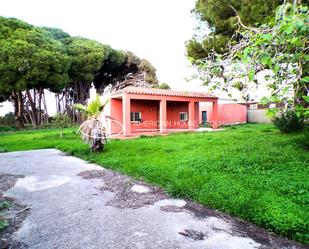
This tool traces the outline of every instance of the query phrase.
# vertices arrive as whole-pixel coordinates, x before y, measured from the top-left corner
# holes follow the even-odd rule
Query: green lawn
[[[114,140],[107,144],[105,152],[100,154],[91,154],[87,145],[83,144],[73,129],[66,129],[65,138],[61,140],[57,130],[50,130],[19,132],[0,135],[0,149],[6,151],[26,150],[44,148],[57,148],[87,160],[124,173],[154,184],[161,186],[174,196],[190,199],[250,221],[276,233],[309,244],[308,225],[309,227],[309,152],[299,146],[297,142],[301,135],[297,134],[289,135],[280,133],[271,125],[264,125],[248,124],[231,128],[224,131],[212,133],[191,133],[175,134],[167,136],[142,138],[131,140]]]

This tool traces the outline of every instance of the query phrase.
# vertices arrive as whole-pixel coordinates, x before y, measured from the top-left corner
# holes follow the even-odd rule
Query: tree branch
[[[254,32],[258,32],[258,29],[252,28],[247,26],[243,24],[239,15],[236,9],[231,5],[229,5],[235,13],[236,14],[236,18],[237,18],[240,25],[244,28],[250,30]]]

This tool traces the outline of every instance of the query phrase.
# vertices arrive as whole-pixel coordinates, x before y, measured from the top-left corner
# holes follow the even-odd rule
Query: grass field
[[[5,151],[10,151],[46,148],[57,148],[84,159],[121,172],[160,186],[176,197],[187,198],[250,221],[280,235],[305,243],[309,243],[308,227],[309,226],[309,152],[298,145],[301,134],[281,134],[271,125],[248,124],[240,126],[228,128],[224,131],[212,133],[173,134],[168,136],[142,138],[131,140],[114,140],[107,144],[105,152],[100,154],[91,154],[87,145],[83,144],[73,129],[66,129],[64,139],[59,139],[59,132],[55,130],[50,130],[19,132],[0,135],[0,150]]]

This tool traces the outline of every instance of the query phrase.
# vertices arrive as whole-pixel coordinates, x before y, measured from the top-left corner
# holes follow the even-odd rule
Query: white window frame
[[[276,103],[270,103],[269,106],[269,108],[276,108]]]
[[[180,112],[179,117],[181,122],[182,121],[188,121],[188,112]],[[181,115],[184,115],[184,119],[180,118],[183,116]]]
[[[258,108],[258,104],[250,104],[249,109],[252,110],[257,110]]]
[[[136,123],[137,122],[141,122],[142,118],[142,116],[141,112],[135,112],[130,112],[130,121]],[[136,114],[138,113],[138,115],[139,119],[137,121],[136,118]]]

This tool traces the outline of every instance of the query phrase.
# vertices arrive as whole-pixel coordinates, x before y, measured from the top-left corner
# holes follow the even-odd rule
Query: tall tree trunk
[[[37,110],[35,104],[35,95],[34,98],[32,96],[30,92],[30,90],[26,90],[26,94],[29,101],[29,102],[31,109],[31,113],[33,122],[33,126],[35,129],[38,125],[37,114]]]
[[[31,123],[31,121],[29,121],[28,117],[25,112],[24,114],[23,112],[23,117],[26,123],[26,124],[30,125]]]
[[[38,124],[41,125],[43,124],[42,113],[43,115],[42,108],[42,88],[39,88],[38,91]],[[35,91],[34,88],[33,91]]]
[[[43,122],[48,123],[49,123],[49,119],[47,106],[45,94],[45,92],[43,89],[43,96],[42,94],[43,98],[43,104],[45,111],[45,121]]]
[[[35,122],[33,118],[33,116],[31,112],[31,110],[30,110],[28,105],[26,105],[25,108],[25,110],[27,114],[30,119],[32,126],[34,122]]]
[[[13,102],[14,108],[14,113],[16,125],[17,128],[24,128],[24,121],[23,117],[24,109],[24,101],[22,97],[22,93],[21,92],[17,92],[14,90],[11,95],[11,98]]]

